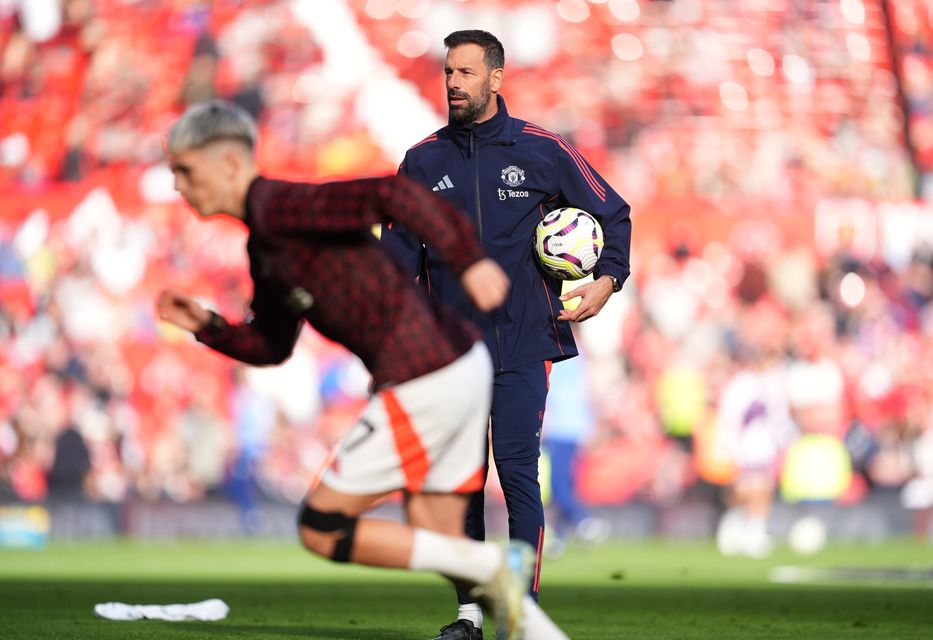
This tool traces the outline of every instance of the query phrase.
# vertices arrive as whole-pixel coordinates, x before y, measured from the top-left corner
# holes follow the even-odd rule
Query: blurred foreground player
[[[477,307],[485,312],[501,304],[510,283],[496,263],[484,256],[467,219],[445,202],[406,178],[394,177],[315,185],[271,180],[260,176],[254,162],[255,124],[244,111],[228,103],[213,101],[193,106],[171,127],[166,144],[177,190],[202,217],[223,214],[243,220],[250,232],[247,248],[254,287],[251,319],[233,325],[183,293],[167,289],[158,296],[159,318],[194,333],[199,341],[233,358],[254,365],[278,364],[290,356],[303,320],[359,356],[373,376],[374,394],[357,424],[350,430],[320,484],[311,490],[299,515],[300,539],[310,551],[338,562],[434,571],[471,590],[496,621],[500,638],[544,640],[567,637],[523,594],[534,560],[531,550],[515,543],[503,548],[465,539],[461,527],[467,494],[481,487],[492,372],[489,354],[470,325],[419,293],[369,232],[371,225],[395,220],[424,235],[443,254]],[[408,524],[359,518],[375,501],[396,490],[404,491]]]

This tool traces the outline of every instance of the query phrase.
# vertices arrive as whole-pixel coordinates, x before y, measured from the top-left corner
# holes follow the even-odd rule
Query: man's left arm
[[[558,168],[560,187],[563,198],[568,204],[590,213],[598,220],[603,231],[604,246],[594,272],[594,280],[573,289],[561,296],[562,301],[580,297],[580,302],[574,310],[562,309],[557,319],[578,322],[598,314],[613,293],[619,290],[630,273],[630,262],[631,226],[630,207],[575,149],[562,147],[558,153]]]
[[[472,223],[465,214],[448,202],[412,179],[400,175],[376,178],[342,181],[316,185],[267,181],[250,197],[263,198],[261,206],[250,207],[257,212],[246,219],[250,230],[274,242],[275,237],[294,237],[310,233],[341,233],[368,232],[376,223],[399,223],[434,247],[454,273],[461,274],[470,266],[485,257]]]

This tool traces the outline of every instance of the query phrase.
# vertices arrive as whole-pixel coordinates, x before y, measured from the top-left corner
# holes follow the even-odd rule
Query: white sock
[[[483,624],[483,615],[481,607],[478,603],[459,604],[458,619],[468,620],[473,623],[474,627],[481,628]]]
[[[416,527],[414,531],[413,549],[409,565],[409,569],[434,571],[452,578],[466,580],[477,583],[484,583],[491,579],[503,562],[503,551],[496,546],[479,542],[466,538],[459,538],[443,535]]]

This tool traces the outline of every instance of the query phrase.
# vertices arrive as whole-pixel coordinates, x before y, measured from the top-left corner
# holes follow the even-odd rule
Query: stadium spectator
[[[768,530],[768,520],[773,504],[783,453],[796,438],[798,429],[791,416],[786,368],[783,358],[788,329],[783,310],[768,299],[763,297],[740,310],[736,340],[739,367],[723,387],[718,403],[717,430],[716,436],[730,448],[738,474],[730,487],[729,508],[720,520],[717,533],[717,544],[721,552],[727,555],[743,554],[753,557],[763,557],[771,553],[772,543]]]

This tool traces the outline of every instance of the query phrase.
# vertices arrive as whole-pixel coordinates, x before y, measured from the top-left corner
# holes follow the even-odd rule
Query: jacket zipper
[[[481,244],[484,242],[483,229],[483,222],[480,191],[479,163],[478,154],[478,144],[475,144],[474,137],[474,132],[470,129],[470,151],[474,161],[474,176],[477,223]],[[500,333],[500,328],[496,319],[497,310],[493,310],[490,314],[495,334],[496,342],[497,370],[502,372],[501,336]]]

